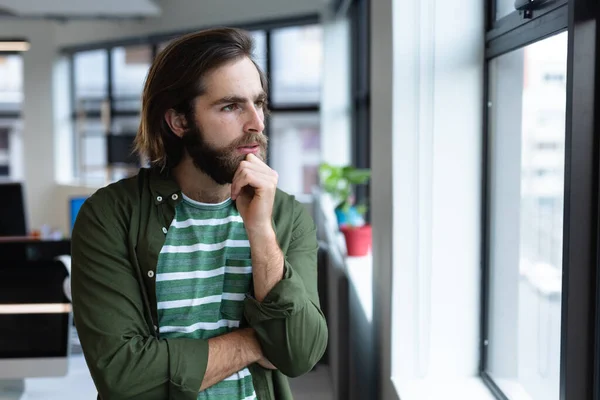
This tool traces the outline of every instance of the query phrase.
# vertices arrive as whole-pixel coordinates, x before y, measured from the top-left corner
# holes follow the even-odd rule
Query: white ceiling
[[[15,17],[32,18],[48,17],[53,18],[121,18],[146,17],[159,15],[161,11],[155,0],[0,0],[0,14],[9,15],[14,15]]]

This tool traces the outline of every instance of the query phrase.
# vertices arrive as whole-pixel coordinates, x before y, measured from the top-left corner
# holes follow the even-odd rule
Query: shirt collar
[[[150,190],[154,199],[155,204],[160,204],[169,199],[179,202],[181,199],[181,190],[178,184],[169,170],[165,169],[162,172],[160,168],[153,167],[150,171],[150,178],[149,182]]]

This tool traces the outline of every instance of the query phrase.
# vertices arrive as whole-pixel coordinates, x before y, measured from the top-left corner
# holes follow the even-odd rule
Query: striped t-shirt
[[[219,204],[200,203],[183,196],[183,200],[177,205],[175,216],[168,230],[165,243],[159,254],[156,277],[156,289],[160,335],[165,338],[189,338],[208,339],[231,331],[239,326],[243,311],[243,301],[250,287],[252,272],[249,241],[241,218],[231,199]],[[256,398],[250,372],[246,368],[221,382],[199,393],[198,400],[250,400]]]

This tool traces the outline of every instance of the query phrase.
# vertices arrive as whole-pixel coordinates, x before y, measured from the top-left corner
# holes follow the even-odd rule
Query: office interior
[[[328,351],[313,371],[291,381],[295,399],[413,400],[436,399],[600,400],[600,335],[598,254],[599,216],[600,6],[597,0],[303,0],[222,0],[216,3],[193,0],[59,0],[40,2],[0,1],[0,398],[60,400],[93,398],[97,395],[79,346],[69,298],[70,233],[80,205],[100,187],[136,173],[140,162],[129,151],[139,120],[141,90],[150,62],[172,38],[207,27],[232,26],[248,29],[256,41],[256,59],[270,81],[269,165],[280,173],[280,188],[295,195],[310,211],[317,226],[319,245],[319,292],[329,329]],[[353,188],[356,203],[367,205],[363,223],[372,229],[367,254],[352,255],[336,209],[339,201],[327,191],[321,171],[322,164],[368,169],[371,179]]]

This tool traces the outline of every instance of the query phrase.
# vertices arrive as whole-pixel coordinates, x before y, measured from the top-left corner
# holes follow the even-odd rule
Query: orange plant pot
[[[369,224],[359,227],[344,226],[340,228],[341,232],[343,233],[345,238],[348,256],[364,256],[368,254],[372,244],[372,228]]]

